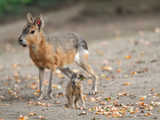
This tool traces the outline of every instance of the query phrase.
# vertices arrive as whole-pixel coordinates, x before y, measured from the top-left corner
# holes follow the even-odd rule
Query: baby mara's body
[[[84,76],[80,74],[76,73],[75,72],[72,76],[71,80],[68,82],[66,89],[66,95],[68,102],[67,107],[76,108],[76,109],[80,107],[79,106],[78,102],[81,101],[82,103],[83,108],[86,108],[85,103],[83,92],[83,88],[82,81],[84,78]]]

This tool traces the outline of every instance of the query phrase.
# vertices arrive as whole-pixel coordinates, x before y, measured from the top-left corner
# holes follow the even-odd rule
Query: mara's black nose
[[[21,40],[20,38],[18,41],[19,44],[22,44],[23,42],[22,38]]]

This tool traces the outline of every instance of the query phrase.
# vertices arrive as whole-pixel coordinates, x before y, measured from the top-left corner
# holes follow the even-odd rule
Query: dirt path
[[[89,43],[90,57],[90,63],[100,77],[99,86],[99,94],[95,96],[87,96],[87,110],[84,110],[86,114],[82,115],[83,110],[76,110],[65,108],[66,99],[64,96],[64,89],[68,80],[66,79],[61,80],[57,77],[54,78],[53,92],[55,96],[53,100],[37,101],[36,90],[38,83],[38,72],[29,59],[28,50],[18,46],[13,46],[2,40],[6,49],[0,52],[0,82],[1,80],[0,89],[0,118],[7,120],[17,120],[20,116],[24,116],[20,120],[35,120],[44,118],[48,120],[84,120],[82,119],[89,120],[114,119],[118,116],[118,120],[128,120],[132,119],[137,120],[141,120],[160,119],[160,87],[159,89],[160,82],[159,78],[160,66],[160,54],[159,39],[160,35],[159,22],[160,18],[156,16],[148,16],[144,15],[143,17],[121,18],[117,21],[116,19],[106,21],[105,23],[97,23],[93,20],[89,20],[88,22],[82,24],[70,23],[67,24],[63,22],[63,27],[60,25],[57,26],[49,21],[49,25],[47,25],[49,33],[56,31],[52,27],[59,31],[75,31],[86,37]],[[1,27],[0,34],[4,40],[12,39],[16,41],[16,36],[24,21]],[[90,86],[91,81],[84,81],[85,95],[89,92],[91,85]],[[11,35],[4,35],[7,31]],[[54,16],[48,15],[54,20]],[[46,78],[48,77],[48,72]]]

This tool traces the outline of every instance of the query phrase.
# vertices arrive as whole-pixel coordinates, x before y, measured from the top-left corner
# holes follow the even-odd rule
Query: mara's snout
[[[26,40],[25,40],[20,36],[18,39],[18,43],[24,47],[28,46],[27,45]]]

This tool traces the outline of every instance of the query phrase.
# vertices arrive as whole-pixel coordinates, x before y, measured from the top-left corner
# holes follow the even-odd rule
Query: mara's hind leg
[[[93,79],[92,89],[92,93],[90,94],[96,94],[97,92],[98,77],[95,73],[91,66],[88,64],[88,50],[85,50],[81,49],[83,50],[79,51],[75,57],[75,61],[77,65],[81,67],[85,72],[89,74],[89,77],[90,75]]]
[[[89,64],[84,62],[80,62],[78,65],[85,71],[90,75],[91,75],[91,76],[93,79],[92,89],[92,93],[90,94],[95,94],[99,91],[97,91],[98,77],[95,73],[92,68]]]
[[[67,76],[68,79],[69,77],[69,80],[72,76],[73,72],[70,68],[66,67],[68,68],[59,68],[59,69],[63,74]]]
[[[75,61],[78,65],[79,66],[90,75],[93,79],[92,92],[93,90],[92,94],[96,94],[97,92],[98,77],[94,72],[92,68],[88,63],[88,53],[89,55],[88,50],[87,42],[85,40],[81,40],[78,45],[78,50],[75,56]]]

